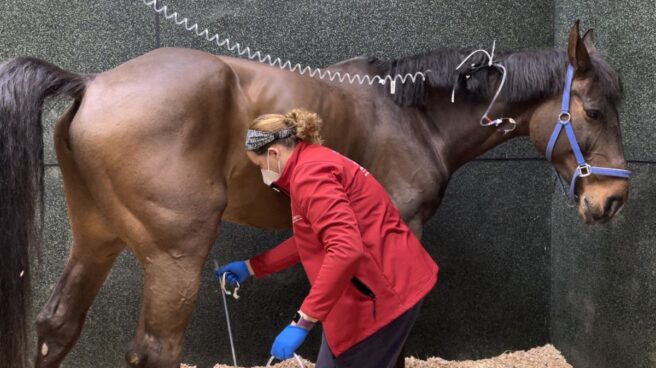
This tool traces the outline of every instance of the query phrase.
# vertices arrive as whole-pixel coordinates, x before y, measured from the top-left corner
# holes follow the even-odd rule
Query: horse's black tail
[[[44,99],[49,96],[66,95],[81,100],[89,77],[69,72],[39,59],[28,57],[13,58],[0,65],[0,303],[2,307],[0,311],[0,368],[22,368],[28,365],[28,343],[27,314],[30,307],[30,253],[39,247],[43,236],[44,203],[43,162],[43,142],[41,116]]]

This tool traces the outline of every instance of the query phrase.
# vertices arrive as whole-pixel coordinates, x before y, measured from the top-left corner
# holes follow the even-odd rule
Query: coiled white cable
[[[302,66],[299,62],[293,65],[289,60],[284,62],[279,58],[274,58],[269,54],[262,56],[263,53],[259,51],[254,52],[248,47],[243,48],[241,44],[237,42],[233,42],[228,38],[222,38],[216,33],[210,37],[207,27],[200,32],[197,22],[189,26],[190,21],[185,17],[179,20],[180,15],[174,11],[169,15],[168,5],[157,6],[158,0],[143,0],[144,4],[150,7],[157,13],[162,16],[167,20],[171,20],[177,25],[181,25],[188,31],[193,32],[196,36],[203,37],[209,42],[214,42],[217,46],[226,48],[232,52],[236,52],[240,57],[246,55],[249,59],[257,61],[304,75],[307,73],[310,77],[322,79],[337,80],[341,83],[347,82],[351,84],[355,83],[373,85],[376,81],[380,84],[385,85],[389,80],[390,91],[393,95],[395,92],[397,80],[404,84],[408,79],[414,84],[420,77],[422,82],[426,80],[426,74],[431,73],[430,69],[413,73],[379,76],[381,75],[362,75],[354,73],[343,73],[338,71],[324,70],[320,68],[312,68],[309,66]]]

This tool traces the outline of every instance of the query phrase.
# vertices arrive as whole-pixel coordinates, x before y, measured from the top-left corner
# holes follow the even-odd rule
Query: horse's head
[[[590,224],[607,222],[620,210],[627,199],[629,188],[627,177],[629,173],[625,170],[626,162],[624,156],[617,108],[621,95],[621,86],[618,76],[601,58],[594,50],[591,29],[581,39],[577,21],[570,30],[567,52],[572,74],[568,115],[562,111],[567,111],[567,102],[561,104],[568,92],[567,82],[562,95],[546,100],[538,106],[530,121],[530,136],[536,147],[550,158],[557,171],[567,184],[571,184],[571,197],[578,205],[578,212],[585,222]],[[581,154],[577,159],[577,143]],[[559,125],[560,133],[553,130]],[[576,143],[572,143],[572,135]]]

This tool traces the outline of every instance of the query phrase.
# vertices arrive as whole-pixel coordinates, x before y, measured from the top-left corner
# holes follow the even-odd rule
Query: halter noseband
[[[577,179],[593,175],[599,175],[623,178],[629,179],[631,171],[624,169],[601,167],[592,166],[586,162],[578,144],[571,123],[571,115],[569,111],[571,86],[574,70],[571,64],[568,64],[567,72],[563,94],[560,113],[554,129],[547,146],[546,153],[546,158],[551,162],[553,149],[558,139],[563,128],[564,128],[572,150],[578,165],[573,174],[570,185],[568,196],[571,201],[576,200],[576,195],[575,190]],[[557,174],[562,183],[562,178]]]

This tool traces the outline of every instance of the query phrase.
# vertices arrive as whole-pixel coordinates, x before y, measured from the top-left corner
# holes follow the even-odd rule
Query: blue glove
[[[242,283],[249,278],[250,274],[245,261],[236,261],[227,264],[221,267],[214,271],[214,274],[217,279],[221,280],[224,273],[227,273],[226,277],[226,281],[230,286],[234,286],[236,282]]]
[[[271,349],[271,355],[275,356],[276,359],[281,360],[285,360],[291,358],[296,350],[303,342],[309,332],[309,330],[298,326],[288,325],[275,339]]]

